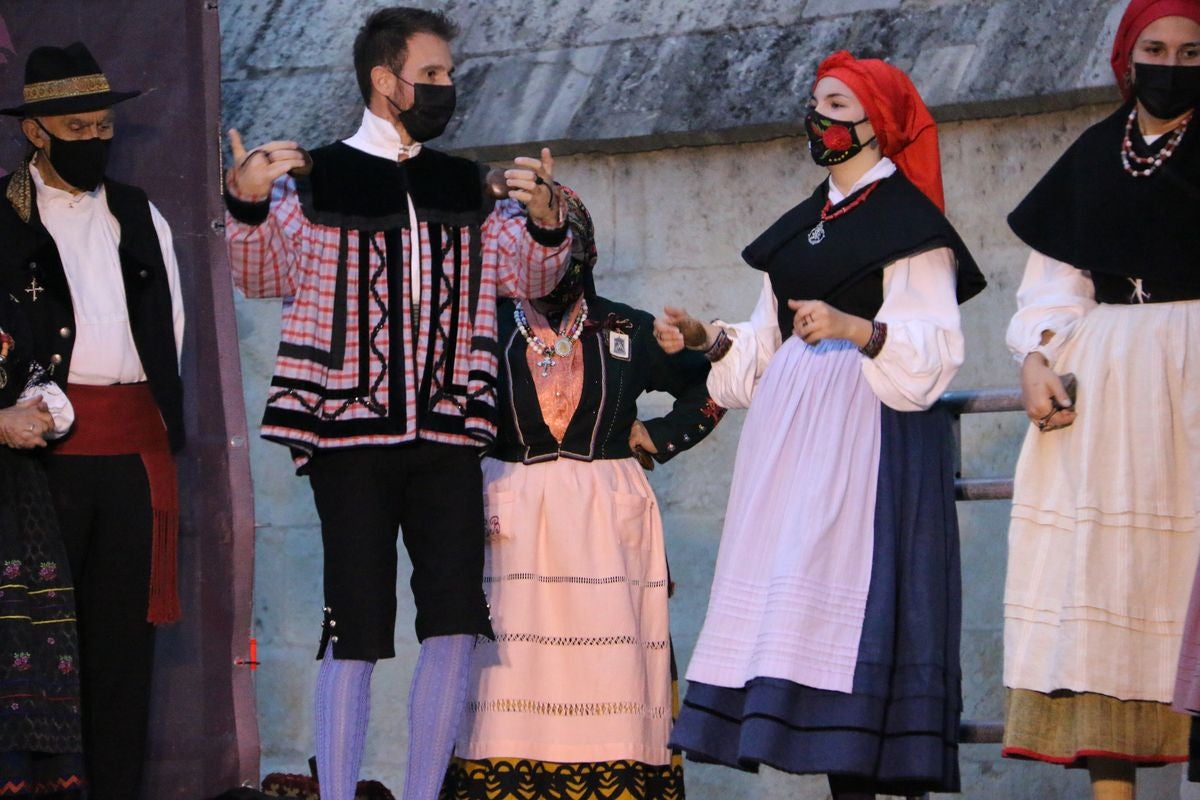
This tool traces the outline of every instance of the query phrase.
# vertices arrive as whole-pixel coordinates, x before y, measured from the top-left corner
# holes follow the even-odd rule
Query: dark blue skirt
[[[670,743],[686,751],[689,758],[754,771],[760,763],[792,773],[828,773],[855,791],[900,795],[959,791],[958,730],[962,706],[960,657],[961,589],[958,527],[954,496],[954,444],[948,414],[940,409],[923,412],[897,412],[882,406],[880,458],[872,566],[864,623],[851,694],[815,689],[781,679],[755,678],[739,689],[690,682]]]

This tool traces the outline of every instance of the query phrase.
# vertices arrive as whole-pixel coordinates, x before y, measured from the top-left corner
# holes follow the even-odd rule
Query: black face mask
[[[814,107],[810,107],[806,115],[805,126],[812,158],[819,165],[824,167],[842,163],[855,156],[874,139],[860,143],[857,132],[857,125],[867,122],[868,118],[853,122],[838,120],[820,114]]]
[[[454,113],[456,106],[456,93],[454,84],[447,85],[420,83],[410,83],[413,89],[414,104],[408,109],[402,109],[388,96],[388,101],[396,111],[398,121],[403,124],[409,135],[418,142],[425,142],[437,137],[443,133]],[[396,75],[398,80],[408,82]]]
[[[49,153],[42,151],[60,178],[72,187],[89,192],[95,189],[104,178],[112,139],[93,138],[78,140],[64,140],[53,135],[39,121],[34,120],[50,140],[51,147]]]
[[[1148,113],[1161,120],[1171,120],[1196,107],[1200,102],[1200,66],[1159,65],[1134,63],[1133,92]]]

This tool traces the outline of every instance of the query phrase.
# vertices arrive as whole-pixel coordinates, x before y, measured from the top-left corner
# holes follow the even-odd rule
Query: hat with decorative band
[[[139,95],[140,91],[117,92],[112,90],[106,77],[85,45],[76,42],[64,48],[45,46],[33,49],[26,62],[22,105],[10,108],[0,109],[0,114],[19,117],[50,116],[97,111]]]

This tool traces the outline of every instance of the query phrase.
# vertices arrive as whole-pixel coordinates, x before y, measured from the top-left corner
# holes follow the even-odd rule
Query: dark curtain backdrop
[[[20,104],[25,57],[34,46],[82,41],[92,50],[115,89],[140,88],[144,95],[119,105],[110,176],[143,187],[172,226],[188,319],[182,368],[186,397],[187,446],[180,460],[182,516],[180,575],[185,621],[160,631],[157,649],[149,771],[144,797],[198,800],[257,777],[259,750],[251,673],[235,662],[246,657],[251,626],[253,559],[253,513],[248,450],[232,292],[221,229],[218,2],[209,0],[1,0],[0,11],[0,108]],[[0,167],[10,171],[26,151],[15,119],[0,117]]]

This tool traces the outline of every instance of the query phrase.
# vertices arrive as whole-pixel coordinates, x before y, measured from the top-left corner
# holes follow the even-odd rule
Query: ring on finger
[[[535,175],[535,185],[541,186],[546,184],[546,181],[539,175]]]

